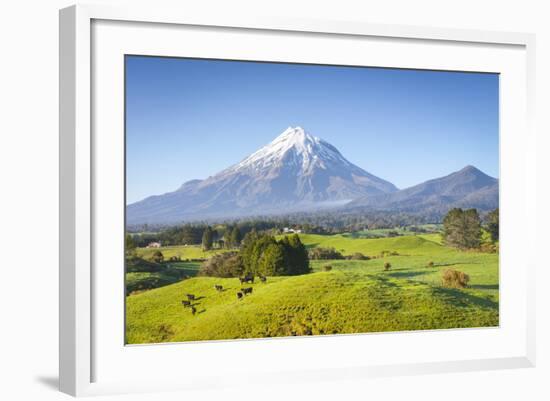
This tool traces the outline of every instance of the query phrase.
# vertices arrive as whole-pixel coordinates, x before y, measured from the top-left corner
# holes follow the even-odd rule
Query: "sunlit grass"
[[[253,283],[253,293],[240,301],[236,295],[242,284],[235,278],[195,277],[164,287],[129,296],[127,300],[127,341],[131,343],[248,338],[301,335],[310,335],[497,326],[499,322],[498,307],[498,255],[473,252],[462,252],[442,246],[438,234],[376,239],[352,239],[339,236],[306,235],[299,235],[307,246],[333,247],[345,254],[359,252],[371,256],[377,256],[383,251],[396,251],[400,255],[363,261],[346,260],[312,261],[313,273],[294,277],[269,277],[266,283]],[[469,287],[461,290],[441,287],[441,270],[452,268],[466,272],[470,277]],[[195,294],[197,299],[194,303],[197,312],[194,316],[181,302],[187,293]],[[382,269],[385,261],[391,262],[391,269],[387,272]],[[321,271],[324,264],[331,264],[331,272]],[[223,285],[225,291],[219,292],[214,289],[215,284]],[[430,260],[434,266],[428,267]]]

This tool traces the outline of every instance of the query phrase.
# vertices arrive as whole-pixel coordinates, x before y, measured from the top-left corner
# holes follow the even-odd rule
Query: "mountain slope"
[[[398,191],[394,185],[371,174],[346,160],[334,146],[307,133],[300,127],[290,127],[269,144],[263,147],[240,162],[204,180],[193,180],[185,183],[176,191],[162,195],[150,197],[127,206],[127,223],[166,223],[188,220],[216,217],[232,217],[257,214],[271,214],[338,205],[359,197],[380,195]]]
[[[474,166],[467,166],[461,170],[440,178],[430,180],[420,184],[393,193],[370,197],[361,197],[346,205],[350,208],[361,207],[374,210],[387,210],[411,212],[430,211],[440,212],[453,207],[477,208],[483,210],[498,208],[499,191],[498,180],[485,174]]]

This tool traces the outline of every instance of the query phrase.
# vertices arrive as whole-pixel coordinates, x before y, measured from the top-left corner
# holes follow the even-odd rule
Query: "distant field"
[[[423,233],[412,231],[408,228],[386,228],[384,229],[375,229],[355,231],[356,232],[342,234],[343,237],[350,238],[381,238],[388,237],[392,233],[396,233],[401,236],[408,235],[419,235]],[[423,234],[431,234],[440,232],[442,228],[440,224],[425,224],[416,226],[419,230],[420,229],[427,231],[427,232]]]
[[[307,247],[332,247],[346,255],[356,252],[360,252],[369,256],[374,256],[378,255],[383,251],[395,251],[403,255],[414,255],[418,254],[427,255],[434,253],[439,253],[458,252],[440,246],[440,234],[427,234],[412,236],[404,236],[389,238],[379,238],[375,239],[359,238],[346,238],[346,234],[330,235],[300,234],[300,238]]]
[[[137,255],[143,258],[147,259],[151,257],[155,251],[161,251],[165,259],[169,259],[171,257],[178,256],[182,259],[205,259],[209,258],[218,253],[224,252],[228,251],[224,249],[220,250],[216,250],[204,251],[201,246],[197,245],[189,245],[185,246],[181,245],[182,246],[170,246],[158,248],[136,248]]]
[[[400,255],[364,261],[339,260],[327,261],[312,261],[313,273],[295,277],[269,277],[266,284],[255,283],[253,293],[242,300],[237,300],[236,293],[241,286],[236,278],[225,279],[209,277],[196,277],[127,297],[127,343],[140,343],[325,334],[497,326],[499,322],[498,255],[473,252],[461,252],[441,245],[440,236],[435,234],[376,239],[348,238],[344,235],[328,236],[304,234],[299,236],[308,247],[320,246],[333,247],[345,254],[359,252],[373,257],[384,251],[396,251]],[[471,277],[470,286],[462,290],[443,288],[440,284],[441,271],[450,267],[466,272]],[[176,256],[183,258],[197,258],[208,257],[217,252],[204,253],[197,247],[171,247],[161,249],[165,257]],[[198,313],[194,316],[180,305],[185,293],[194,293],[198,298],[194,304]],[[392,266],[388,272],[383,270],[383,262],[390,262]],[[225,291],[216,292],[214,284],[224,285]],[[326,264],[333,266],[330,272],[321,271]],[[426,267],[429,261],[434,261],[434,267]]]

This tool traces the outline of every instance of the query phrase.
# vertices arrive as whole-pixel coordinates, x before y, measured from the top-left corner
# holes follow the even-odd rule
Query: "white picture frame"
[[[142,50],[158,54],[171,52],[169,43],[155,51],[155,41],[186,27],[214,30],[218,38],[231,32],[246,35],[261,34],[276,44],[279,35],[346,40],[368,39],[412,43],[434,45],[444,52],[444,46],[455,46],[457,52],[476,49],[480,59],[490,49],[495,49],[495,56],[481,70],[508,74],[513,82],[502,93],[505,106],[513,93],[518,93],[519,110],[504,107],[503,130],[510,133],[503,137],[501,148],[502,204],[512,206],[502,211],[509,230],[525,221],[532,229],[536,216],[535,193],[536,189],[535,134],[532,127],[535,39],[531,34],[368,24],[360,21],[322,21],[285,18],[243,18],[238,15],[209,15],[187,14],[184,9],[170,10],[151,8],[115,8],[104,6],[79,5],[60,10],[60,390],[74,396],[145,391],[158,391],[229,386],[232,382],[231,370],[247,369],[243,366],[220,366],[218,371],[208,374],[206,368],[187,372],[184,378],[160,372],[157,376],[149,374],[147,380],[130,380],[122,374],[117,375],[123,362],[128,366],[141,360],[169,367],[173,366],[175,353],[190,358],[211,358],[222,352],[229,357],[240,354],[259,355],[254,371],[254,381],[287,380],[316,380],[443,372],[530,367],[535,365],[534,277],[535,263],[527,243],[520,243],[514,252],[504,249],[513,241],[512,234],[502,241],[502,260],[521,261],[522,275],[517,280],[517,288],[508,287],[510,299],[518,300],[515,307],[503,301],[501,312],[515,314],[518,322],[491,330],[475,329],[444,333],[430,332],[394,334],[333,336],[284,340],[255,340],[138,347],[124,347],[123,341],[118,342],[127,360],[119,359],[106,344],[109,333],[98,327],[121,328],[120,313],[106,316],[104,302],[98,302],[98,288],[115,277],[95,272],[94,267],[101,258],[95,242],[103,228],[104,208],[95,195],[120,182],[115,180],[106,184],[100,172],[121,166],[112,160],[120,156],[120,142],[109,144],[94,137],[94,129],[101,126],[102,113],[93,98],[101,95],[101,88],[95,88],[91,78],[113,64],[106,58],[125,53],[120,43],[140,34],[139,30],[156,26]],[[420,360],[414,355],[398,360],[372,353],[372,360],[358,359],[336,360],[344,343],[363,348],[367,342],[382,344],[388,336],[393,343],[402,339],[416,345],[426,341],[434,343],[457,335],[463,342],[498,343],[494,349],[479,349],[466,354],[464,358],[444,356]],[[273,358],[286,352],[312,360],[289,370]],[[442,69],[476,69],[454,62],[451,57],[436,64]],[[435,64],[419,58],[413,66],[429,68]],[[401,62],[387,59],[379,65],[399,67]],[[101,297],[122,297],[122,291],[116,294],[102,290]],[[315,358],[315,351],[322,347],[327,356],[320,360]],[[114,366],[111,373],[103,375],[101,370],[107,365]],[[117,96],[113,96],[113,113],[118,113]],[[122,213],[122,203],[114,206],[113,213]],[[511,332],[495,341],[496,332],[503,333]],[[512,163],[517,167],[513,173],[509,167]],[[111,121],[115,130],[121,124]],[[273,362],[271,369],[261,365]],[[511,126],[519,130],[514,137]],[[522,183],[521,192],[514,185]],[[426,55],[435,50],[427,48]]]

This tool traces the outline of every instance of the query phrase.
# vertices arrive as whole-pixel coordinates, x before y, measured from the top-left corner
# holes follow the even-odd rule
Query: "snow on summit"
[[[298,126],[288,128],[284,131],[271,142],[227,170],[229,172],[241,171],[250,169],[255,170],[279,166],[284,162],[293,162],[301,166],[302,172],[307,174],[315,167],[323,169],[327,169],[327,163],[334,162],[339,162],[349,166],[350,164],[333,146],[319,138],[307,133],[302,127]]]

